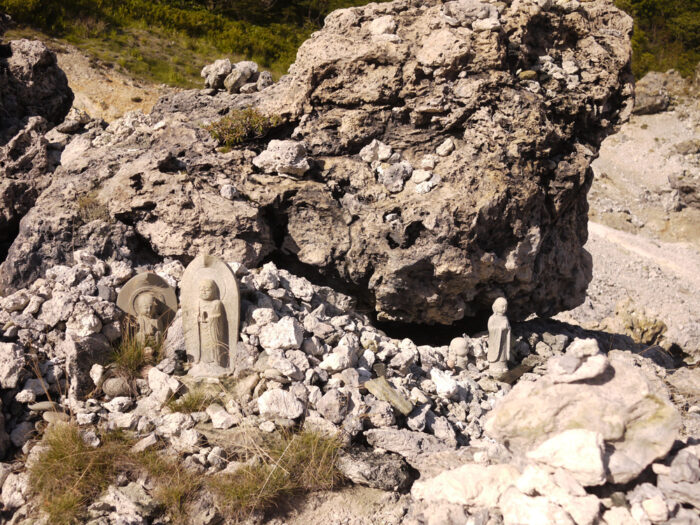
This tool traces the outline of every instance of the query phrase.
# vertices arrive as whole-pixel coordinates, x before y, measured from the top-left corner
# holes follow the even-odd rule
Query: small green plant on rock
[[[156,340],[152,340],[140,341],[136,334],[136,328],[134,322],[127,320],[122,324],[122,336],[115,348],[112,354],[112,361],[116,367],[116,372],[130,380],[136,378],[145,365],[152,365],[158,362],[162,349],[162,341]]]
[[[204,411],[216,398],[216,396],[200,388],[195,388],[190,390],[178,399],[172,399],[167,403],[167,407],[174,412],[190,413]]]
[[[83,223],[87,224],[95,220],[101,220],[107,222],[111,222],[111,217],[108,208],[97,197],[97,191],[92,191],[77,198],[78,214]]]
[[[211,136],[219,142],[219,144],[226,148],[231,148],[235,146],[263,138],[273,129],[281,124],[281,120],[279,116],[269,116],[264,114],[255,108],[249,107],[250,108],[232,110],[228,115],[219,120],[208,125],[206,129],[210,132]]]

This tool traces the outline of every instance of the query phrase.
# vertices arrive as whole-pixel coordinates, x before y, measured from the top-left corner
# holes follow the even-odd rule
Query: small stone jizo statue
[[[511,355],[511,328],[506,313],[508,304],[506,299],[502,297],[495,300],[493,304],[493,314],[488,321],[489,345],[487,357],[489,362],[489,371],[496,373],[502,373],[508,370],[507,364]]]
[[[166,329],[173,320],[177,306],[176,291],[164,279],[154,273],[147,272],[139,274],[128,281],[118,295],[117,304],[121,309],[133,318],[135,335],[140,344],[157,344],[162,338]]]
[[[221,364],[228,345],[225,311],[223,304],[219,299],[219,292],[216,283],[210,279],[202,279],[199,289],[200,296],[197,321],[199,328],[200,352],[200,361]]]
[[[237,280],[231,268],[218,257],[207,255],[200,255],[189,264],[184,273],[181,283],[181,299],[183,328],[188,359],[193,365],[189,373],[194,375],[215,377],[230,372],[234,367],[239,325],[240,307],[240,300]]]

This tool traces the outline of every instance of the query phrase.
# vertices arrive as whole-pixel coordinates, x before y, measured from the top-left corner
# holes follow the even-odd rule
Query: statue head
[[[219,292],[218,287],[214,281],[210,279],[203,279],[200,284],[199,290],[200,294],[200,298],[203,300],[213,300],[218,299]]]
[[[506,314],[508,304],[506,299],[502,297],[495,299],[492,308],[494,313],[502,315]]]
[[[468,343],[464,337],[455,338],[450,342],[449,349],[454,355],[463,357],[468,355],[469,351]]]
[[[157,318],[157,302],[155,296],[149,292],[143,292],[136,297],[133,302],[134,310],[138,316],[144,316],[153,319]]]

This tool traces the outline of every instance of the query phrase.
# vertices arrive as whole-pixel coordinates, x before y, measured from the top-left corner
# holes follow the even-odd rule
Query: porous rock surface
[[[98,447],[104,433],[115,429],[134,439],[136,450],[161,448],[203,479],[213,479],[258,459],[239,437],[297,427],[336,436],[345,446],[337,467],[353,483],[390,491],[411,491],[396,504],[403,509],[394,520],[356,520],[351,523],[464,524],[469,516],[486,515],[510,524],[570,523],[592,525],[619,505],[627,505],[640,521],[666,513],[667,520],[655,519],[654,523],[674,523],[697,510],[700,448],[693,446],[699,414],[681,413],[684,429],[678,427],[679,414],[669,402],[668,383],[682,396],[688,392],[686,381],[605,335],[547,321],[514,323],[514,350],[508,378],[494,379],[488,372],[486,335],[460,338],[467,352],[457,366],[453,345],[417,345],[409,339],[393,339],[372,325],[370,318],[354,310],[351,298],[269,264],[254,270],[231,262],[241,288],[241,336],[235,354],[235,369],[228,377],[202,378],[188,373],[180,325],[174,323],[167,332],[167,353],[120,389],[113,386],[121,377],[105,352],[120,335],[121,314],[115,303],[116,294],[135,272],[152,270],[178,288],[185,268],[176,260],[141,267],[81,250],[72,266],[55,265],[44,277],[0,301],[0,325],[5,327],[0,353],[0,392],[3,402],[0,423],[0,503],[0,519],[35,519],[40,514],[28,486],[25,463],[10,460],[22,453],[35,458],[44,447],[39,439],[46,426],[73,419],[86,443]],[[122,523],[125,513],[141,524],[162,517],[152,505],[153,487],[145,477],[132,482],[111,484],[90,507],[91,525]],[[177,412],[177,399],[199,389],[209,394],[197,413]],[[197,524],[199,515],[226,517],[224,509],[203,494],[195,494],[201,508],[188,516]],[[386,390],[369,389],[368,380],[377,381],[377,365],[382,365]],[[609,347],[626,349],[602,354],[596,336]],[[673,405],[685,408],[694,399],[680,396]],[[653,485],[646,474],[650,465],[659,476]],[[606,491],[618,491],[614,506]],[[406,416],[401,410],[405,402],[412,408]],[[252,523],[267,523],[262,513]],[[336,355],[332,370],[324,364]],[[607,524],[622,523],[609,516]]]
[[[489,310],[495,296],[507,295],[514,318],[532,313],[551,314],[581,303],[591,274],[590,259],[582,247],[586,240],[586,195],[592,176],[589,165],[602,139],[631,111],[630,19],[605,0],[586,2],[533,2],[494,3],[399,0],[389,3],[337,11],[328,17],[324,28],[302,46],[288,76],[260,92],[235,95],[213,89],[183,92],[162,98],[150,116],[131,114],[107,127],[95,125],[85,132],[63,138],[67,145],[53,183],[21,225],[18,238],[0,270],[0,288],[5,294],[25,286],[52,264],[70,262],[70,251],[97,240],[90,232],[99,228],[105,240],[101,257],[122,257],[113,238],[132,237],[133,255],[186,260],[205,250],[253,267],[272,255],[331,278],[372,307],[381,320],[448,324]],[[284,123],[266,139],[299,141],[308,155],[309,170],[280,167],[277,173],[261,173],[252,161],[267,148],[264,140],[222,153],[203,126],[234,108],[250,107],[279,116]],[[78,198],[89,191],[107,210],[112,224],[90,225],[79,219]]]
[[[18,40],[0,44],[0,157],[0,252],[5,252],[16,234],[20,219],[30,210],[41,191],[49,185],[50,177],[59,160],[58,153],[51,145],[45,134],[51,127],[61,123],[71,107],[73,96],[64,73],[57,65],[55,55],[40,41]],[[4,15],[0,14],[0,37],[5,21]]]

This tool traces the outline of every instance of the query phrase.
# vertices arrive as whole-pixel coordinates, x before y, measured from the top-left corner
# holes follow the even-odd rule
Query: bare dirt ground
[[[686,352],[700,356],[700,208],[679,208],[668,178],[683,170],[700,170],[700,155],[680,155],[677,148],[681,144],[700,138],[700,99],[689,97],[677,101],[672,110],[652,115],[634,116],[619,132],[606,140],[593,166],[596,177],[589,195],[590,213],[588,250],[593,258],[593,277],[585,303],[574,310],[561,314],[556,318],[591,328],[600,328],[605,319],[615,316],[616,305],[621,301],[630,300],[631,309],[662,321],[668,326],[667,340],[681,346]]]
[[[75,96],[74,107],[87,113],[94,118],[100,118],[108,122],[112,122],[130,111],[139,110],[148,114],[157,100],[167,93],[177,89],[163,84],[157,85],[149,82],[136,79],[117,64],[106,62],[84,53],[74,46],[28,29],[8,31],[4,37],[8,40],[24,38],[39,39],[56,53],[58,64],[67,76],[69,85]]]
[[[58,63],[68,77],[69,85],[75,94],[74,106],[88,113],[91,117],[103,119],[108,122],[115,120],[129,111],[138,110],[149,113],[157,100],[166,93],[174,89],[164,85],[156,86],[136,81],[115,68],[90,58],[75,48],[62,46],[57,52]]]
[[[289,501],[286,508],[281,508],[276,516],[266,521],[267,525],[309,525],[313,524],[338,525],[401,525],[408,506],[407,496],[352,484],[334,492],[317,492]]]

